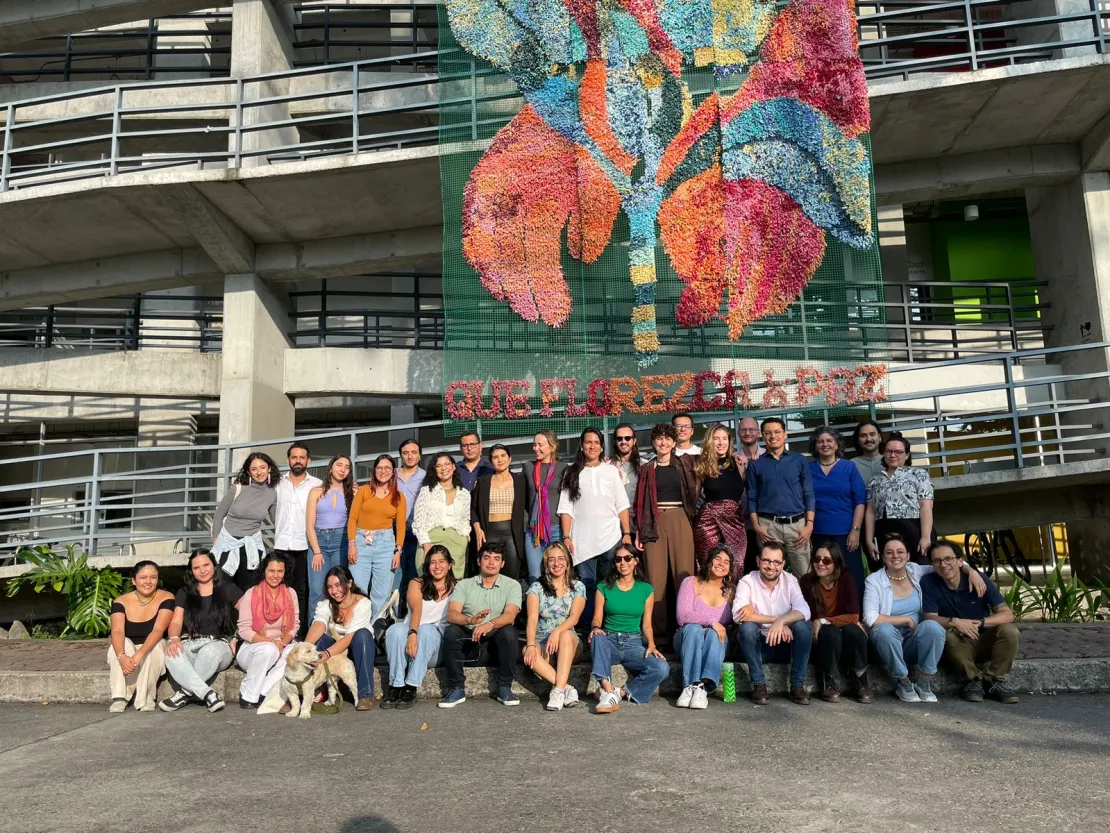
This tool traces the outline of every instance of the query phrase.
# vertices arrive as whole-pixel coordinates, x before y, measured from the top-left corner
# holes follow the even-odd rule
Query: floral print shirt
[[[537,596],[539,604],[539,613],[536,637],[536,645],[543,645],[551,633],[566,620],[570,613],[573,601],[577,598],[585,598],[586,593],[584,583],[576,580],[567,594],[563,596],[550,596],[544,590],[540,582],[536,581],[527,589],[527,594]]]
[[[904,466],[895,470],[893,475],[883,471],[873,477],[868,486],[868,498],[873,508],[877,519],[920,519],[920,500],[934,500],[934,490],[926,469]]]

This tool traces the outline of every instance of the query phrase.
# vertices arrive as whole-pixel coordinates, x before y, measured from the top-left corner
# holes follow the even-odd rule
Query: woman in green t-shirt
[[[589,638],[593,662],[592,674],[597,678],[600,688],[599,703],[594,712],[602,714],[614,712],[620,708],[622,692],[609,681],[613,662],[621,663],[628,674],[624,695],[631,703],[647,704],[659,684],[670,675],[669,665],[655,646],[651,619],[654,600],[652,585],[647,581],[640,565],[639,556],[629,547],[622,545],[616,549],[613,563],[604,582],[597,587],[592,629]]]

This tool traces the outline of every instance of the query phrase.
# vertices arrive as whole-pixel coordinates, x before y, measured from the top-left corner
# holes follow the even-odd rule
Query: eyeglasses
[[[382,464],[375,468],[376,471],[393,471],[393,465]]]
[[[775,560],[764,558],[760,558],[760,562],[768,566],[781,567],[785,564],[783,560]]]
[[[953,556],[950,556],[939,559],[933,559],[934,566],[940,566],[949,567],[956,563],[957,559]]]
[[[614,562],[618,563],[635,561],[635,556],[625,555],[619,555],[614,557]]]
[[[824,557],[822,558],[814,558],[812,563],[823,565],[834,565],[834,560],[830,557]]]
[[[635,438],[632,436],[618,436],[615,441],[619,443],[622,442],[632,442]]]
[[[884,453],[891,456],[903,456],[907,453],[903,450],[897,449],[887,449]]]
[[[676,431],[693,431],[693,425],[676,425],[675,427]]]
[[[471,442],[467,443],[461,443],[460,446],[462,448],[470,448],[477,447],[481,444],[477,442]]]

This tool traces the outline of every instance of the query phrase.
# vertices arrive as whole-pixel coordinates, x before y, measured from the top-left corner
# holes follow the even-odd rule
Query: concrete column
[[[997,30],[1013,38],[1016,46],[1042,44],[1087,39],[1097,36],[1094,19],[1084,20],[1021,26],[1005,30]],[[1007,19],[1018,21],[1060,15],[1092,13],[1090,0],[1022,0],[1004,5],[1004,13]],[[1097,50],[1094,45],[1068,47],[1052,50],[1048,56],[1053,59],[1095,54]]]
[[[199,17],[187,18],[158,19],[155,24],[159,30],[168,30],[183,34],[167,35],[159,35],[157,45],[160,50],[170,49],[175,51],[168,54],[159,54],[154,57],[154,65],[158,68],[154,75],[155,80],[195,79],[208,77],[211,66],[211,56],[202,52],[192,52],[187,50],[211,49],[213,38],[207,21]]]
[[[219,432],[220,444],[254,442],[256,450],[264,450],[283,459],[284,446],[264,447],[263,440],[290,437],[294,434],[295,416],[293,401],[284,393],[284,368],[285,350],[291,346],[286,334],[289,324],[287,304],[256,274],[227,275],[225,280],[222,367]],[[238,466],[249,452],[243,450],[231,460],[232,467]]]
[[[414,404],[408,403],[390,405],[390,425],[403,425],[416,422],[416,409]],[[400,443],[411,437],[415,438],[419,441],[415,431],[411,429],[389,432],[389,453],[396,456]]]
[[[908,269],[906,235],[906,227],[904,219],[904,210],[901,204],[879,206],[877,221],[881,264],[883,280],[888,283],[905,283],[908,279]]]
[[[292,69],[293,52],[285,21],[272,0],[234,0],[232,26],[231,78],[248,78]],[[245,152],[295,144],[299,141],[299,131],[291,126],[268,130],[243,133],[241,150]],[[288,79],[271,79],[264,81],[249,81],[244,84],[244,102],[255,101],[288,94],[290,86]],[[243,126],[284,120],[290,116],[286,103],[243,108]],[[253,167],[269,164],[266,155],[242,157],[241,167]],[[231,136],[233,151],[235,139]]]
[[[200,519],[187,514],[184,508],[179,510],[153,504],[190,504],[190,496],[204,484],[200,479],[188,480],[189,464],[199,462],[192,451],[169,455],[163,453],[155,455],[135,454],[135,471],[148,471],[154,468],[176,467],[165,479],[137,481],[135,485],[133,532],[136,558],[165,554],[167,550],[166,538],[184,537],[185,533],[199,530]],[[195,409],[185,402],[177,403],[154,399],[139,399],[137,446],[150,448],[193,445],[196,431]]]
[[[1026,194],[1037,279],[1049,282],[1042,295],[1051,306],[1042,314],[1049,329],[1044,340],[1049,348],[1110,340],[1110,173],[1102,172],[1083,175],[1066,184],[1050,188],[1028,190]],[[1068,532],[1074,567],[1082,575],[1106,574],[1110,567],[1110,549],[1102,545],[1110,539],[1110,522],[1105,515],[1094,515],[1095,519],[1068,523]],[[1110,367],[1110,352],[1100,349],[1065,355],[1051,361],[1068,374],[1105,373]],[[1103,378],[1057,386],[1056,397],[1110,403],[1110,384]],[[1077,428],[1077,432],[1102,433],[1110,426],[1110,407],[1060,414],[1063,424],[1077,426],[1096,425],[1093,430]],[[1110,453],[1110,443],[1102,439],[1089,444]]]

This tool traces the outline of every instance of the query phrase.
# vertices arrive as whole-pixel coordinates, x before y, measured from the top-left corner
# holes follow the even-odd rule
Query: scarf
[[[279,589],[276,600],[271,596],[268,586],[263,583],[255,586],[255,591],[252,595],[251,607],[252,615],[252,626],[255,631],[262,632],[267,625],[272,625],[280,620],[282,635],[290,633],[293,627],[294,615],[293,603],[287,588],[283,585]]]
[[[537,497],[533,504],[530,521],[530,530],[532,534],[534,544],[538,547],[545,546],[550,543],[550,514],[548,497],[549,493],[549,487],[554,477],[557,466],[555,462],[549,463],[549,470],[542,484],[540,480],[540,474],[543,464],[537,461],[533,468],[533,483],[537,492]]]

